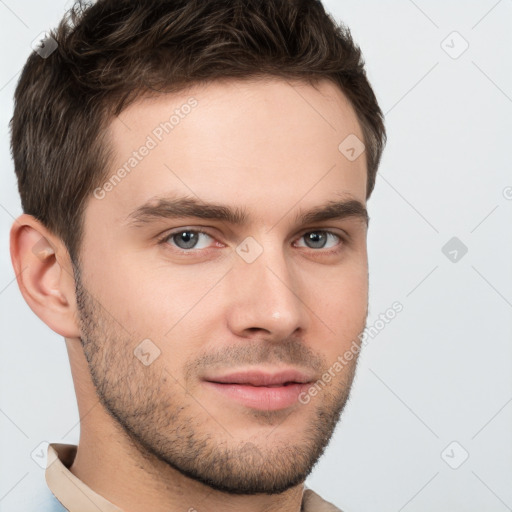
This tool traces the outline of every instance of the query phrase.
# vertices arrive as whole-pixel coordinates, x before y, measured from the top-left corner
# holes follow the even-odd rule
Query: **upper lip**
[[[257,386],[261,386],[282,385],[286,383],[308,383],[315,379],[310,374],[292,368],[276,371],[252,370],[232,372],[228,374],[210,377],[206,377],[204,380],[218,383],[245,384]]]

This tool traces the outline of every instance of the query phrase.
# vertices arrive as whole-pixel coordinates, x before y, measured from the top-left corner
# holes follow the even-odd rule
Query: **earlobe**
[[[32,215],[23,214],[15,220],[12,226],[10,236],[10,246],[11,258],[18,285],[25,300],[34,313],[53,330],[66,338],[78,338],[80,334],[76,320],[76,306],[74,280],[71,263],[66,249],[61,240],[50,232],[36,219]]]

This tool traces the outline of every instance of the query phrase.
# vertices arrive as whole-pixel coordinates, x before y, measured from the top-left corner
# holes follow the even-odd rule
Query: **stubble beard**
[[[311,408],[306,421],[293,422],[301,431],[298,441],[286,441],[290,436],[277,436],[281,424],[289,421],[282,411],[251,411],[252,418],[263,425],[274,425],[267,439],[237,439],[230,434],[230,424],[223,425],[207,413],[207,404],[200,405],[162,365],[144,366],[132,353],[137,344],[84,289],[77,271],[76,280],[76,295],[82,336],[81,341],[99,401],[143,457],[149,461],[154,457],[180,473],[213,489],[230,494],[279,494],[304,482],[328,445],[348,399],[357,364],[356,356],[334,380],[336,384],[324,389],[306,405],[298,406]],[[267,347],[264,352],[266,361],[270,356]],[[284,345],[275,350],[283,354]],[[295,407],[289,414],[297,414]]]

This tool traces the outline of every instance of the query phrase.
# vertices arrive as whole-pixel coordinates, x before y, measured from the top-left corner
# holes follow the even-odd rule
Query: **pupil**
[[[322,234],[317,233],[319,232],[314,232],[309,234],[309,240],[314,243],[317,243],[319,242],[322,244],[320,245],[322,248],[325,243],[325,236]],[[322,237],[324,243],[321,243],[322,241]]]
[[[179,238],[181,241],[185,246],[184,248],[192,248],[197,240],[196,234],[191,231],[184,231],[180,233]]]

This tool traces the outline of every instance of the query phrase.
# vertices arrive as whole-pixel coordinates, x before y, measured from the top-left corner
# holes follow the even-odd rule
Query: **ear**
[[[10,237],[10,248],[11,258],[19,288],[25,300],[34,313],[55,332],[67,338],[78,338],[80,334],[76,312],[75,283],[72,266],[68,251],[60,239],[47,230],[34,216],[23,214],[15,220],[11,228]]]

